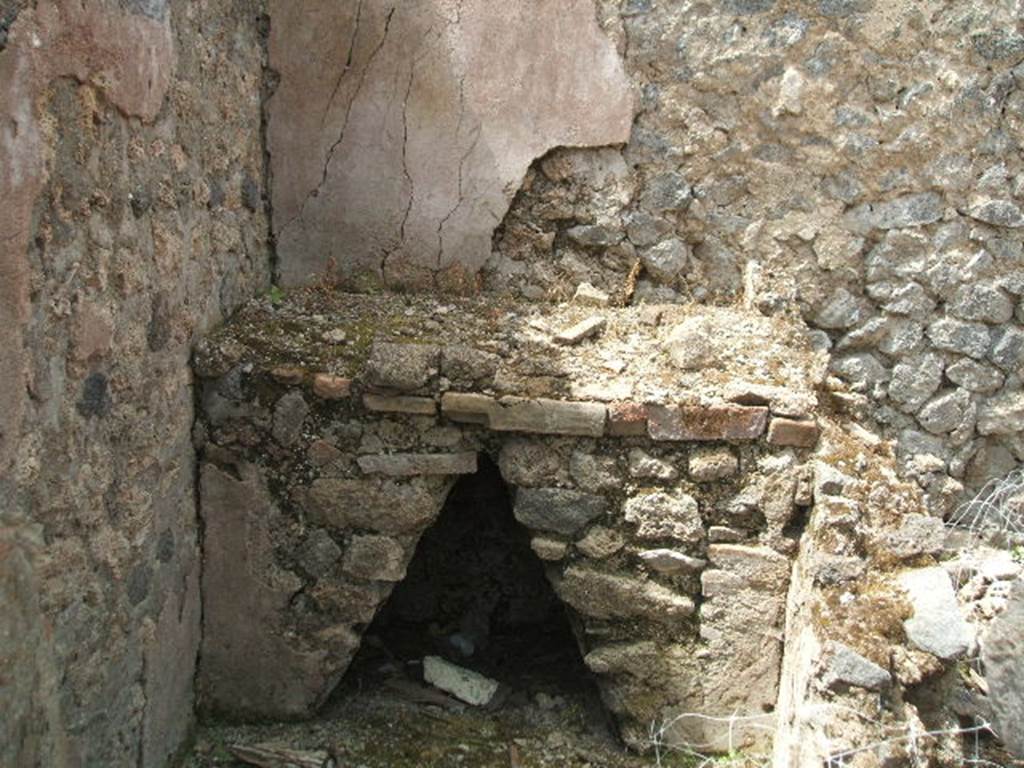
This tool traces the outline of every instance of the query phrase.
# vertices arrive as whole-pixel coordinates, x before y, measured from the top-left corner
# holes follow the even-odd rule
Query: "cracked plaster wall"
[[[549,0],[527,3],[486,0],[420,0],[404,3],[369,0],[343,4],[322,0],[304,5],[300,14],[288,0],[271,1],[270,61],[281,82],[268,106],[275,223],[281,281],[291,286],[325,276],[389,286],[465,290],[475,287],[478,270],[490,254],[492,231],[501,222],[530,162],[556,146],[618,145],[628,140],[633,114],[632,92],[618,56],[597,25],[592,0]]]
[[[268,281],[267,224],[262,197],[261,70],[264,47],[257,29],[260,3],[168,0],[39,0],[33,3],[0,4],[0,269],[0,651],[0,667],[16,673],[0,675],[0,764],[15,766],[163,766],[187,736],[192,722],[192,686],[199,632],[198,565],[190,355],[192,340]]]

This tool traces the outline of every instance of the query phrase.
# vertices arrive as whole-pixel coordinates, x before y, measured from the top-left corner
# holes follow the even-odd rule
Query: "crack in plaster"
[[[338,137],[328,151],[320,180],[316,187],[307,194],[298,213],[282,225],[280,232],[281,236],[297,221],[304,219],[305,211],[309,201],[317,197],[327,181],[330,167],[334,159],[335,153],[344,140],[355,103],[358,99],[366,82],[367,76],[377,56],[384,46],[386,42],[390,28],[397,6],[393,6],[389,11],[386,17],[382,36],[368,58],[362,71],[354,93],[346,106],[345,116]]]

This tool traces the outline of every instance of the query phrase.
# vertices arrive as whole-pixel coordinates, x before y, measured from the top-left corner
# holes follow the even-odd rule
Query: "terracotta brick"
[[[641,403],[627,402],[616,402],[608,405],[608,435],[622,437],[629,436],[643,436],[647,435],[648,413],[647,406]]]
[[[652,439],[662,441],[720,441],[757,439],[764,431],[767,423],[768,409],[764,407],[750,407],[735,405],[714,405],[710,406],[648,406],[648,429]]]
[[[817,444],[820,434],[820,430],[816,422],[812,420],[797,420],[781,418],[773,418],[770,424],[767,438],[769,443],[775,445],[808,448],[813,447]]]

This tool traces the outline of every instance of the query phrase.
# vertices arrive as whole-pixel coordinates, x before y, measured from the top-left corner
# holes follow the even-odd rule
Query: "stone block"
[[[354,528],[389,534],[401,534],[421,529],[435,519],[444,501],[448,484],[440,478],[414,478],[410,480],[382,480],[378,478],[320,478],[313,481],[305,493],[305,511],[310,521],[339,530]]]
[[[628,467],[630,476],[636,478],[670,481],[678,478],[678,471],[673,463],[656,457],[639,448],[632,448],[628,454]]]
[[[564,541],[543,537],[534,537],[531,541],[531,548],[538,558],[546,562],[552,562],[562,560],[568,552],[568,544]]]
[[[791,566],[789,559],[777,552],[766,547],[724,543],[708,546],[708,559],[713,566],[738,576],[746,587],[775,594],[783,594],[787,588]]]
[[[404,578],[406,570],[405,552],[400,543],[390,537],[375,535],[354,535],[344,553],[342,567],[345,572],[355,577],[373,581],[396,582]]]
[[[492,383],[501,361],[498,355],[466,345],[458,344],[443,347],[441,358],[441,373],[453,388],[470,388],[488,386]]]
[[[364,394],[363,403],[367,410],[378,412],[434,416],[437,411],[437,404],[432,398],[411,396],[390,396],[375,394]]]
[[[851,686],[873,691],[879,691],[890,686],[892,681],[890,673],[885,669],[867,659],[842,643],[831,641],[826,646],[825,659],[819,676],[825,687],[834,690],[839,690]]]
[[[348,398],[351,393],[351,379],[324,373],[314,375],[312,387],[314,394],[323,399],[328,400],[338,400]]]
[[[520,523],[532,529],[568,535],[572,535],[589,523],[605,515],[607,511],[607,500],[602,496],[566,489],[550,488],[522,488],[517,491],[514,506],[514,516]]]
[[[882,536],[881,545],[889,553],[901,559],[908,559],[925,555],[939,556],[944,547],[947,531],[946,527],[941,519],[922,515],[910,515],[904,519],[897,530],[889,530]]]
[[[961,354],[980,360],[985,358],[991,345],[991,339],[989,327],[981,323],[966,322],[950,318],[944,318],[932,322],[927,329],[927,335],[932,344],[938,349]]]
[[[589,530],[583,538],[577,542],[576,548],[587,557],[594,559],[603,559],[609,557],[622,549],[625,544],[625,538],[615,530],[599,526],[595,526]]]
[[[725,479],[736,475],[739,470],[739,462],[737,456],[728,448],[696,449],[689,458],[689,474],[692,479],[698,482],[713,482]]]
[[[625,618],[647,618],[660,623],[675,624],[696,612],[693,600],[660,585],[630,577],[606,573],[587,567],[572,565],[555,585],[557,594],[573,608],[585,616],[600,619]]]
[[[981,405],[978,410],[977,430],[983,435],[1010,435],[1019,433],[1024,430],[1024,392],[1008,392],[994,397]]]
[[[281,446],[288,447],[301,436],[304,421],[309,412],[309,407],[300,390],[292,390],[279,399],[275,407],[273,419],[272,432],[275,439]]]
[[[910,643],[915,647],[948,661],[958,659],[967,652],[972,640],[971,630],[961,615],[949,575],[940,567],[930,567],[907,572],[900,576],[899,582],[906,591],[914,612],[912,617],[904,621],[904,629]]]
[[[578,449],[570,456],[569,471],[572,478],[579,487],[595,491],[604,491],[611,490],[621,487],[622,477],[615,458],[611,456],[597,456]]]
[[[813,448],[817,443],[820,436],[820,429],[814,420],[797,420],[781,418],[773,418],[770,423],[767,440],[772,445],[806,448]]]
[[[504,442],[498,455],[498,466],[505,481],[518,487],[533,487],[550,485],[565,478],[566,474],[562,455],[543,441],[524,438],[514,438]]]
[[[1024,678],[1024,581],[1018,580],[1009,597],[1006,610],[993,622],[982,643],[982,658],[986,672],[985,677],[995,719],[996,730],[1007,749],[1018,758],[1024,758],[1024,728],[1020,727],[1024,720],[1024,689],[1020,683]]]
[[[768,415],[768,408],[732,405],[694,406],[660,406],[652,405],[648,407],[648,425],[650,438],[660,441],[740,441],[757,439],[765,431]]]
[[[421,475],[457,475],[472,474],[477,471],[477,454],[472,452],[448,454],[398,454],[361,456],[356,460],[360,468],[365,474],[379,474],[400,477],[407,477]]]
[[[747,533],[741,530],[727,526],[719,525],[713,525],[708,528],[707,534],[709,543],[738,543],[747,538]]]
[[[440,348],[434,345],[424,344],[403,344],[380,342],[375,342],[372,347],[362,376],[369,386],[404,392],[411,392],[425,387],[438,373],[440,362]]]
[[[584,340],[597,335],[604,330],[607,325],[607,318],[600,316],[592,316],[560,332],[554,336],[555,343],[565,346],[574,345],[579,343]]]
[[[638,436],[647,436],[648,422],[647,406],[639,403],[627,402],[614,402],[607,406],[608,416],[607,432],[611,436],[619,437]]]
[[[695,573],[701,571],[708,563],[704,560],[690,556],[670,549],[653,549],[640,552],[638,556],[645,566],[655,572],[667,575],[675,575],[685,573]]]
[[[598,437],[604,434],[607,411],[605,406],[597,403],[560,401],[545,399],[527,399],[515,397],[502,397],[490,413],[490,428],[496,431],[509,431],[530,433]]]
[[[659,491],[638,494],[626,500],[624,507],[624,517],[626,521],[637,526],[637,537],[644,540],[671,539],[686,543],[697,544],[705,537],[697,500],[686,494],[679,492],[672,494]]]

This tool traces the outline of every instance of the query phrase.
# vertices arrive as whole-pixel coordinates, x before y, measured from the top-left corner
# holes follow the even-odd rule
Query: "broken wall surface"
[[[17,672],[0,680],[0,763],[7,765],[165,765],[186,738],[192,721],[192,683],[200,629],[190,348],[195,337],[268,282],[269,264],[262,184],[260,3],[41,0],[0,5],[0,410],[0,598],[4,605],[0,657]]]
[[[296,14],[286,2],[274,4],[272,60],[282,79],[269,112],[281,278],[289,285],[338,276],[356,285],[494,291],[534,300],[569,298],[579,283],[588,281],[622,302],[743,302],[764,312],[796,314],[820,331],[821,344],[832,349],[834,372],[852,392],[846,403],[867,410],[887,436],[898,440],[904,472],[922,485],[934,513],[948,514],[969,490],[1022,461],[1024,322],[1024,211],[1024,36],[1014,3],[740,0],[718,3],[607,0],[554,4],[422,2],[398,6],[371,0]],[[630,126],[628,80],[638,98]],[[609,42],[603,43],[590,18],[594,13]]]
[[[628,139],[633,113],[633,95],[618,55],[597,26],[592,0],[546,0],[528,3],[491,0],[416,0],[402,3],[379,0],[339,3],[322,0],[297,6],[287,0],[277,0],[269,4],[271,24],[270,63],[281,79],[268,108],[273,179],[274,229],[280,254],[279,273],[284,284],[302,284],[319,277],[342,278],[362,284],[465,290],[475,289],[478,270],[490,255],[492,231],[502,219],[530,163],[554,147],[620,144]]]

